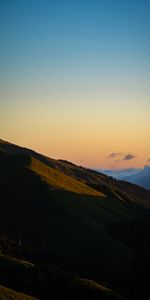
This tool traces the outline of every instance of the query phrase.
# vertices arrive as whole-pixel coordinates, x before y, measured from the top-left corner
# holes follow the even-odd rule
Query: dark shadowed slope
[[[33,151],[4,142],[0,142],[0,190],[1,194],[0,209],[0,228],[18,241],[21,236],[22,243],[30,245],[37,258],[48,261],[54,260],[63,262],[81,274],[81,277],[94,278],[98,280],[104,280],[120,288],[129,289],[131,280],[135,275],[135,269],[138,263],[142,261],[142,257],[147,253],[145,250],[150,248],[146,241],[150,237],[146,236],[139,253],[137,250],[137,235],[140,243],[142,243],[143,233],[146,229],[149,233],[149,212],[144,208],[150,206],[150,196],[149,192],[133,184],[121,182],[94,171],[88,170],[65,161],[50,159]]]
[[[9,288],[3,287],[5,286],[0,286],[0,300],[39,300],[39,299],[31,297],[28,295],[18,292],[15,291]]]
[[[108,300],[126,299],[121,294],[109,287],[88,279],[81,278],[75,273],[67,271],[64,267],[58,267],[55,262],[45,265],[37,263],[38,262],[32,263],[26,259],[35,260],[32,256],[32,249],[27,248],[18,245],[15,241],[11,240],[4,234],[0,234],[0,247],[1,251],[0,256],[0,279],[1,283],[0,288],[0,299],[3,300],[34,300],[65,299],[80,300],[84,299],[89,300],[95,300],[99,299]],[[30,297],[29,295],[36,297],[37,298]]]

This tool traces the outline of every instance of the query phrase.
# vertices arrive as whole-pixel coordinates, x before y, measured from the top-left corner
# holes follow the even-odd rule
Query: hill
[[[135,286],[140,282],[141,286],[141,293],[143,293],[143,288],[146,288],[149,275],[149,267],[150,263],[148,252],[150,250],[149,239],[150,220],[149,216],[150,200],[150,192],[133,184],[122,181],[118,181],[105,175],[62,160],[55,160],[44,156],[29,149],[23,148],[0,140],[0,191],[1,195],[0,208],[0,228],[17,242],[21,239],[22,244],[27,246],[32,249],[32,258],[34,262],[36,261],[49,264],[62,264],[67,269],[78,273],[80,278],[84,278],[88,280],[93,280],[100,284],[104,282],[109,286],[127,293],[132,299],[136,294],[136,298],[141,295],[139,290],[137,294]],[[141,278],[141,271],[144,271]]]
[[[100,284],[92,280],[88,280],[80,277],[76,274],[68,271],[64,269],[64,267],[60,267],[54,264],[49,265],[34,264],[28,261],[23,258],[26,254],[26,249],[16,243],[8,238],[5,234],[1,234],[0,237],[1,250],[0,259],[0,279],[1,283],[0,288],[0,299],[5,300],[13,299],[24,300],[28,299],[29,300],[34,300],[64,299],[80,299],[78,300],[87,299],[98,299],[111,300],[120,299],[125,300],[126,298],[121,296],[117,291],[113,291],[113,289],[108,287],[103,284]],[[30,253],[30,261],[32,255],[28,248],[28,256]],[[34,295],[34,298],[28,295]],[[19,253],[19,259],[17,257]],[[7,255],[5,254],[7,251]]]
[[[132,200],[137,202],[143,206],[150,207],[150,192],[148,192],[136,185],[128,183],[123,181],[119,181],[109,177],[105,174],[94,171],[93,170],[84,168],[80,166],[77,166],[70,162],[62,160],[57,160],[47,157],[27,148],[20,147],[16,145],[0,140],[0,144],[1,156],[2,153],[14,155],[17,157],[24,155],[28,156],[28,159],[34,158],[40,162],[54,170],[61,171],[61,174],[70,176],[72,178],[78,180],[78,184],[82,182],[87,185],[86,186],[94,188],[97,191],[108,195],[112,195],[116,196],[116,194],[121,195],[127,199]]]

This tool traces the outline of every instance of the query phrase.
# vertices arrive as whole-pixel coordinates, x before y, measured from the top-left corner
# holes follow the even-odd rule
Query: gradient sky
[[[97,168],[116,168],[141,167],[148,163],[150,156],[150,10],[150,0],[140,0],[41,0],[0,0],[0,115],[0,138],[24,146],[32,148],[51,157],[66,159],[85,166]]]

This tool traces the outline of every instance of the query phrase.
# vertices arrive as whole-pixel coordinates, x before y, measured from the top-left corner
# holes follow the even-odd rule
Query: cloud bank
[[[127,161],[132,160],[136,158],[136,155],[129,153],[115,152],[113,152],[106,156],[107,159],[113,159],[117,158],[117,160],[115,160],[116,163],[122,160],[123,161]],[[149,162],[150,160],[150,159],[148,160]]]

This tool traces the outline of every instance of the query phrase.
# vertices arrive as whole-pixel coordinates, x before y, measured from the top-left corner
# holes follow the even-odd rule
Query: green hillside
[[[78,180],[77,180],[72,177],[65,174],[61,171],[48,166],[38,160],[34,158],[32,158],[30,167],[29,168],[41,177],[42,181],[43,181],[48,184],[49,188],[52,190],[61,190],[68,191],[80,194],[90,195],[97,196],[103,195],[104,194],[97,191],[83,183]]]
[[[92,279],[100,284],[104,282],[116,289],[121,290],[131,296],[139,294],[134,287],[140,282],[142,288],[147,283],[150,261],[148,254],[150,247],[150,233],[149,235],[150,223],[149,212],[146,208],[150,207],[150,193],[136,185],[124,182],[119,182],[102,174],[84,168],[65,161],[51,159],[28,149],[0,141],[0,191],[1,195],[0,208],[0,229],[5,232],[18,243],[20,238],[22,243],[32,249],[32,255],[33,261],[41,261],[50,264],[54,263],[59,264],[63,264],[67,269],[78,273],[80,278]],[[141,272],[145,271],[141,279]],[[142,278],[144,281],[142,285]]]
[[[127,201],[139,203],[141,205],[150,208],[150,191],[146,191],[145,189],[138,186],[137,185],[122,181],[118,181],[113,178],[89,169],[86,169],[80,166],[77,166],[67,161],[60,160],[56,160],[42,155],[32,150],[25,148],[0,140],[0,149],[4,154],[4,152],[10,154],[19,156],[22,155],[26,155],[30,157],[34,158],[45,165],[59,171],[63,172],[63,174],[80,181],[80,183],[82,182],[100,192],[109,195],[115,195],[123,197]]]

